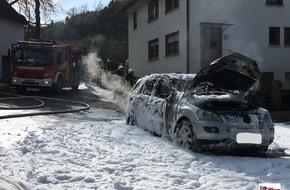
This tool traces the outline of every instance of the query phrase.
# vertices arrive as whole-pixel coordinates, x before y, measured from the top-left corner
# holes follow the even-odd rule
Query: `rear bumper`
[[[50,78],[38,79],[24,78],[12,77],[11,84],[14,85],[33,86],[31,87],[51,87],[52,85],[52,80]]]

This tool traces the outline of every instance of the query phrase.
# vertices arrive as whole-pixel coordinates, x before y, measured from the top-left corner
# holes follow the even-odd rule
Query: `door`
[[[132,100],[131,104],[133,108],[133,114],[136,120],[138,126],[144,128],[144,129],[148,129],[149,128],[147,127],[152,125],[149,119],[147,118],[151,118],[151,113],[149,108],[148,107],[148,102],[151,97],[151,95],[153,92],[154,86],[156,82],[156,80],[148,80],[144,85],[140,91]]]
[[[208,65],[213,61],[218,58],[222,56],[222,26],[218,24],[201,24],[201,68],[202,68]]]
[[[147,104],[152,117],[147,119],[152,120],[151,124],[154,129],[154,132],[159,135],[166,134],[167,132],[166,126],[167,108],[168,103],[171,93],[171,89],[167,80],[161,79],[160,79],[154,87],[154,89],[152,95],[149,100]]]
[[[140,126],[145,129],[156,134],[161,135],[165,132],[165,126],[167,99],[170,95],[170,91],[169,87],[165,81],[158,79],[160,80],[148,81],[147,82],[144,88],[143,93],[138,96],[138,103],[137,103],[139,107],[138,106],[137,110],[140,110],[135,113],[135,115],[137,119],[137,125]]]

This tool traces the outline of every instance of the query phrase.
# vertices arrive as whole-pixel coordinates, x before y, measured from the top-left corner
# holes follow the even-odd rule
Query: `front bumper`
[[[33,86],[31,87],[51,87],[52,85],[52,80],[50,78],[38,79],[24,78],[12,77],[11,84],[14,85]]]
[[[251,126],[247,126],[242,124],[238,125],[227,125],[223,123],[207,122],[197,122],[193,124],[196,135],[198,140],[200,140],[201,144],[219,144],[220,146],[233,147],[231,148],[247,146],[249,145],[254,146],[269,146],[273,142],[274,138],[274,128],[273,124],[264,125],[263,127]],[[218,132],[210,132],[205,130],[205,127],[209,127],[218,128]]]

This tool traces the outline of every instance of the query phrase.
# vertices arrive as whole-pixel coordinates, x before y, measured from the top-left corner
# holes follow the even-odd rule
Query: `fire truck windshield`
[[[31,49],[15,48],[13,54],[13,61],[16,63],[24,63],[22,64],[28,63],[38,65],[47,65],[50,63],[49,58],[49,51],[44,49]]]

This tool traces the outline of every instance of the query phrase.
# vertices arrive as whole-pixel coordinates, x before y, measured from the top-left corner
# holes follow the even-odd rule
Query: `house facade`
[[[27,24],[25,17],[19,14],[8,4],[6,0],[0,0],[0,80],[2,80],[5,74],[7,74],[7,62],[8,50],[11,49],[11,45],[19,40],[24,40],[24,25]]]
[[[129,56],[130,66],[138,77],[153,73],[171,72],[190,73],[196,73],[203,67],[210,64],[214,59],[232,52],[238,52],[256,60],[261,71],[272,75],[277,80],[282,81],[284,89],[290,89],[290,52],[290,21],[287,16],[290,15],[290,2],[285,0],[260,0],[258,1],[248,0],[151,0],[132,0],[123,8],[128,12],[129,36]]]
[[[184,1],[180,1],[180,5],[178,7],[178,11],[174,11],[177,7],[170,10],[166,10],[165,1],[136,1],[137,3],[133,5],[128,11],[129,15],[129,58],[130,66],[135,71],[135,75],[139,76],[143,76],[147,74],[158,72],[158,73],[165,72],[187,72],[187,38],[186,7]],[[170,42],[174,45],[174,42],[179,42],[175,46],[168,50],[165,44]]]

